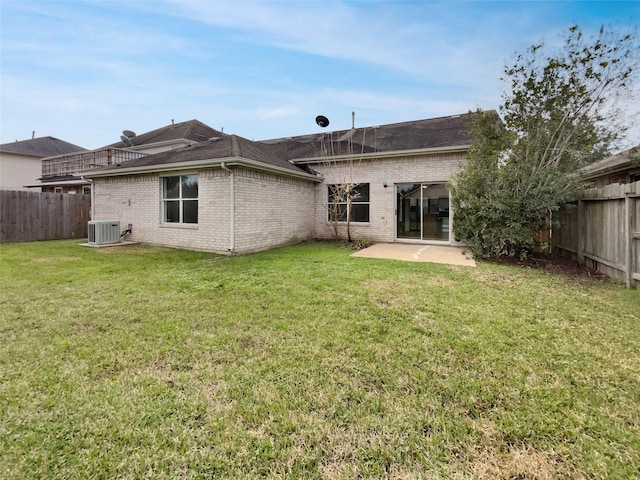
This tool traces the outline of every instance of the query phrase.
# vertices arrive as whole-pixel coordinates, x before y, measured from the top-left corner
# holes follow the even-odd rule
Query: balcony
[[[94,169],[122,163],[149,155],[146,153],[114,148],[103,149],[49,157],[42,159],[42,180],[54,178],[73,176],[79,176],[83,173]]]

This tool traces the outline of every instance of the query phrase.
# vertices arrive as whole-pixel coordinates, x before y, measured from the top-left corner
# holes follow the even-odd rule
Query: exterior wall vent
[[[88,221],[88,243],[94,245],[99,245],[120,243],[120,221]]]

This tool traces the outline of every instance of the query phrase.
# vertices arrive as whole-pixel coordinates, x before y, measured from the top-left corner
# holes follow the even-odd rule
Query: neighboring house
[[[616,183],[623,184],[640,181],[640,144],[630,149],[604,159],[598,162],[589,165],[582,170],[582,179],[590,184],[594,187],[602,187],[607,185]]]
[[[113,164],[117,164],[142,157],[147,155],[184,147],[222,134],[221,133],[197,120],[192,120],[170,125],[139,135],[125,129],[120,141],[98,149],[69,154],[49,156],[42,160],[42,172],[38,175],[40,182],[29,186],[39,187],[46,192],[77,193],[90,194],[91,190],[90,182],[82,176],[85,172]]]
[[[49,136],[28,140],[12,142],[0,145],[0,189],[9,190],[20,190],[27,189],[27,185],[33,184],[41,175],[41,158],[75,152],[86,151],[81,147]]]
[[[175,124],[172,119],[172,124],[136,136],[134,132],[125,130],[121,137],[121,141],[111,144],[106,147],[139,151],[149,154],[158,153],[191,145],[195,143],[205,141],[223,134],[222,133],[195,119]]]
[[[93,220],[119,220],[122,226],[132,225],[131,240],[154,244],[229,254],[249,253],[313,238],[331,238],[333,229],[327,213],[332,185],[348,182],[357,185],[358,196],[352,210],[352,236],[379,242],[407,242],[455,244],[452,234],[453,217],[446,183],[465,161],[465,154],[472,140],[467,133],[471,114],[261,141],[254,141],[220,132],[214,138],[183,148],[138,158],[85,173],[93,183]],[[345,224],[340,221],[340,235],[344,238]]]

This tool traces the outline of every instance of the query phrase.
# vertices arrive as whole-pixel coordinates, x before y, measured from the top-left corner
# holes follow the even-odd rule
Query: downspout
[[[91,195],[90,193],[91,198],[90,213],[90,220],[95,220],[95,210],[94,212],[95,204],[95,194],[94,183],[92,179],[88,179],[82,176],[80,178],[85,181],[89,181],[91,189]]]
[[[233,254],[235,247],[235,186],[234,171],[226,166],[225,162],[221,162],[221,168],[229,172],[229,180],[230,184],[229,199],[230,209],[229,230],[229,246],[228,250],[230,254]]]

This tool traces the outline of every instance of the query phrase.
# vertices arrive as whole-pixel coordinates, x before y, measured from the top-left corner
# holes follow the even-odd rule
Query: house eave
[[[588,170],[584,169],[581,175],[582,180],[587,181],[610,175],[622,173],[633,170],[633,165],[629,162],[624,162],[626,163],[613,166],[603,168]]]
[[[124,149],[129,150],[138,151],[138,152],[150,149],[162,147],[173,146],[177,148],[184,146],[190,146],[199,143],[193,140],[185,139],[174,139],[172,140],[167,140],[156,142],[137,145],[134,145],[130,147],[124,147]]]
[[[44,157],[38,156],[40,155],[30,153],[16,152],[5,150],[0,150],[0,154],[5,155],[16,155],[22,157],[27,157],[28,159],[35,160],[40,160]]]
[[[470,147],[470,145],[461,145],[457,146],[436,147],[408,150],[389,151],[343,155],[315,157],[295,159],[289,161],[294,164],[317,164],[326,162],[373,159],[388,158],[392,158],[422,155],[430,155],[442,153],[465,153]]]
[[[223,163],[228,167],[232,166],[237,167],[246,167],[251,169],[273,173],[284,176],[299,178],[316,182],[322,181],[322,177],[302,172],[294,172],[286,168],[270,165],[260,162],[239,157],[229,157],[225,158],[193,160],[192,161],[130,167],[124,166],[120,168],[91,172],[83,172],[83,178],[99,178],[140,174],[173,172],[183,170],[191,170],[201,168],[220,168]]]
[[[77,186],[88,185],[89,183],[88,181],[84,181],[81,177],[77,179],[67,180],[54,181],[38,183],[24,185],[25,188],[35,188],[57,186]]]

